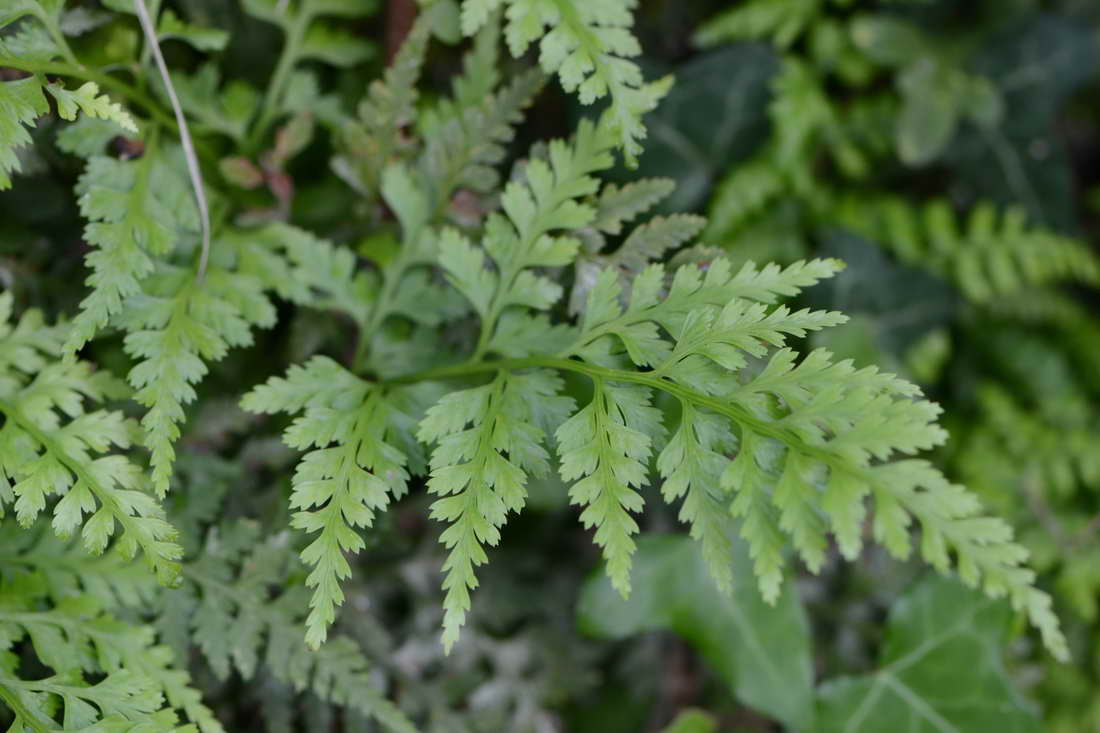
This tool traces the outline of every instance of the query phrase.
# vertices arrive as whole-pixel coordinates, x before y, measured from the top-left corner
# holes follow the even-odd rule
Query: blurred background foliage
[[[599,561],[557,484],[533,487],[531,509],[509,525],[487,569],[462,641],[448,658],[438,643],[440,547],[423,492],[414,491],[372,531],[338,625],[388,681],[398,703],[428,730],[604,733],[807,730],[1100,731],[1100,258],[1100,5],[1093,0],[643,0],[635,19],[648,74],[674,73],[677,85],[647,121],[650,133],[638,170],[616,175],[673,178],[678,186],[662,207],[707,215],[704,242],[734,260],[789,262],[812,255],[841,257],[850,267],[810,295],[813,305],[852,313],[853,322],[818,341],[843,357],[881,365],[917,381],[943,408],[954,439],[936,460],[1018,528],[1072,638],[1074,661],[1060,666],[1027,637],[1008,610],[871,548],[854,564],[834,559],[819,576],[804,575],[774,608],[763,605],[747,568],[732,599],[716,594],[662,501],[647,501],[645,528],[668,534],[640,543],[632,600],[624,603],[595,571]],[[259,539],[239,521],[284,525],[290,456],[273,424],[258,422],[235,407],[242,385],[257,384],[280,363],[346,347],[338,321],[298,312],[251,349],[239,350],[213,371],[204,402],[183,441],[174,516],[194,537],[241,536],[240,547],[223,541],[216,577],[254,572],[245,555]],[[393,55],[415,7],[391,0],[370,17],[344,24],[352,68],[316,67],[311,82],[333,93],[300,88],[304,121],[283,128],[283,146],[255,163],[221,160],[225,178],[246,182],[260,166],[268,185],[239,188],[259,217],[279,216],[338,240],[372,222],[379,233],[359,245],[368,258],[385,257],[387,213],[329,174],[339,130],[366,86]],[[21,185],[0,195],[0,276],[22,304],[73,312],[83,275],[81,225],[70,191],[78,164],[40,144]],[[289,694],[288,680],[258,672],[258,688],[191,653],[198,681],[233,730],[367,730],[366,724],[309,694]],[[183,19],[228,32],[206,39],[220,59],[218,74],[237,83],[237,105],[266,83],[280,38],[275,29],[221,0],[167,2]],[[536,140],[567,133],[582,110],[551,84],[511,148],[514,154]],[[138,40],[134,25],[98,22],[90,2],[80,48],[102,66],[130,55]],[[287,538],[267,538],[268,580],[232,613],[260,613],[274,587],[302,579]],[[172,66],[196,72],[184,85],[185,104],[209,107],[220,80],[190,45],[167,45]],[[429,55],[421,107],[433,110],[464,49],[442,29]],[[187,612],[177,606],[154,612],[168,641]],[[208,124],[233,125],[233,109],[206,109]],[[99,363],[119,361],[120,344],[97,343]],[[431,134],[432,115],[426,114],[409,136]],[[52,138],[58,131],[43,123],[35,134]]]

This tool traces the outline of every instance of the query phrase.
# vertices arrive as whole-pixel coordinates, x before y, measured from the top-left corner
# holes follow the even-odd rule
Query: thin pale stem
[[[173,86],[172,81],[158,43],[155,27],[143,0],[134,0],[134,5],[149,47],[163,81],[174,111],[190,179],[199,213],[202,238],[202,246],[198,268],[197,280],[201,283],[204,278],[209,259],[211,232],[209,211],[201,169],[183,110]]]

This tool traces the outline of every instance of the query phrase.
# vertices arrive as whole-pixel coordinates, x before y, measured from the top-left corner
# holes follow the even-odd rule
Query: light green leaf
[[[162,12],[158,21],[157,32],[158,37],[163,40],[174,39],[183,41],[200,51],[223,51],[229,41],[229,33],[223,30],[194,25],[184,22],[170,9],[167,9]]]
[[[70,121],[75,120],[78,110],[92,117],[112,121],[118,124],[123,130],[136,134],[138,129],[132,117],[119,104],[111,102],[106,95],[100,95],[98,85],[94,82],[87,82],[74,91],[67,90],[56,84],[49,84],[45,88],[56,98],[59,116]]]
[[[342,68],[350,67],[372,58],[375,52],[374,45],[348,32],[326,23],[316,22],[310,26],[302,43],[299,58],[318,60],[330,65]]]
[[[20,165],[16,150],[20,147],[30,144],[31,140],[28,129],[32,127],[39,116],[49,112],[49,106],[42,90],[43,86],[40,78],[33,76],[23,79],[0,83],[0,191],[11,187],[11,173],[19,171]]]

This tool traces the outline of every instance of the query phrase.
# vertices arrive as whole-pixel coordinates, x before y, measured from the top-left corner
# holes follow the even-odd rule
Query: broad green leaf
[[[662,213],[696,210],[703,203],[714,183],[731,164],[748,156],[764,137],[767,130],[766,102],[769,96],[769,83],[778,69],[778,59],[772,51],[759,45],[738,44],[702,56],[674,69],[677,83],[654,112],[647,117],[649,135],[636,174],[641,177],[662,177],[674,179],[677,187],[658,209]]]
[[[976,73],[992,81],[1003,97],[1003,107],[1010,111],[993,130],[965,125],[948,157],[959,187],[1001,203],[1024,205],[1034,221],[1069,231],[1076,229],[1075,183],[1069,152],[1059,129],[1055,127],[1067,101],[1093,79],[1100,64],[1100,44],[1089,25],[1060,15],[1044,13],[1029,16],[1026,21],[1013,23],[1002,33],[993,34],[970,67]]]
[[[1038,733],[1042,728],[1034,708],[1017,693],[1003,663],[1002,655],[1013,615],[1007,603],[988,599],[955,581],[933,575],[920,583],[892,606],[879,668],[871,674],[828,680],[818,691],[819,733],[855,733],[861,731],[915,731],[921,733]]]
[[[761,600],[745,544],[736,540],[732,558],[734,592],[727,596],[717,592],[696,543],[684,536],[642,536],[634,558],[633,591],[629,600],[623,600],[602,575],[591,577],[583,588],[578,607],[579,622],[583,631],[598,637],[618,639],[647,631],[666,629],[679,634],[707,660],[740,701],[797,729],[808,729],[813,719],[812,665],[808,621],[795,593],[786,591],[774,607]]]

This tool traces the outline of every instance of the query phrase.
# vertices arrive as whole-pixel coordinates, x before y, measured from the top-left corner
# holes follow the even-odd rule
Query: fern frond
[[[453,285],[471,301],[483,324],[478,349],[479,355],[490,346],[498,318],[509,307],[523,306],[544,311],[560,299],[561,287],[546,278],[534,274],[530,268],[571,265],[580,243],[571,237],[550,235],[554,230],[575,230],[587,226],[595,215],[594,209],[578,200],[598,191],[598,182],[591,175],[612,165],[610,149],[614,143],[606,121],[597,125],[583,121],[572,144],[557,140],[550,143],[548,160],[534,159],[527,164],[525,181],[513,181],[506,187],[501,201],[504,215],[493,214],[486,223],[483,254],[454,231],[445,232],[440,247],[440,261]],[[496,263],[496,273],[485,269],[485,253]]]
[[[156,581],[141,564],[129,561],[114,549],[97,556],[87,554],[76,540],[59,538],[39,522],[28,529],[8,523],[0,526],[0,546],[4,547],[5,565],[0,571],[0,583],[17,583],[23,576],[34,575],[42,581],[44,598],[55,604],[67,599],[84,595],[94,596],[104,610],[138,607],[152,601],[157,591]]]
[[[127,449],[132,443],[136,427],[120,413],[107,410],[86,411],[85,403],[123,396],[125,387],[105,373],[93,373],[88,363],[60,361],[63,330],[45,328],[39,313],[28,311],[12,328],[8,323],[12,305],[10,293],[0,296],[0,405],[5,421],[0,431],[0,469],[5,479],[0,489],[4,503],[13,503],[18,521],[28,527],[46,507],[47,498],[56,493],[62,496],[53,509],[53,529],[62,538],[80,529],[85,549],[94,554],[103,553],[118,527],[122,530],[114,546],[128,558],[142,552],[146,563],[162,583],[171,584],[178,575],[181,552],[174,529],[165,521],[163,509],[146,491],[142,470],[124,455],[112,452],[112,448]]]
[[[240,80],[231,81],[223,86],[220,71],[214,63],[208,63],[201,66],[192,74],[172,72],[172,84],[183,110],[198,122],[237,141],[244,141],[251,120],[260,101],[260,94],[251,86]],[[168,101],[168,95],[162,81],[154,77],[155,89]],[[166,10],[161,17],[163,22],[170,12]]]
[[[917,209],[899,198],[884,197],[870,200],[850,196],[839,203],[834,214],[839,223],[893,250],[903,261],[926,268],[953,280],[970,300],[984,303],[1025,289],[1070,280],[1093,286],[1100,285],[1100,259],[1084,242],[1028,224],[1026,213],[1020,208],[1010,207],[1000,211],[990,203],[978,204],[963,221],[946,200],[934,200]]]
[[[951,568],[950,549],[960,578],[994,596],[1009,595],[1016,606],[1027,613],[1055,654],[1065,655],[1065,644],[1051,610],[1049,597],[1033,587],[1034,573],[1021,566],[1027,552],[1013,541],[1009,525],[983,515],[975,496],[950,483],[927,462],[914,459],[888,461],[894,454],[911,455],[941,444],[947,435],[935,423],[938,407],[916,399],[918,388],[871,368],[857,370],[848,362],[833,363],[827,351],[815,351],[798,363],[784,338],[844,322],[840,314],[763,307],[781,291],[790,293],[836,270],[836,265],[825,261],[757,272],[751,266],[734,278],[722,261],[712,264],[705,277],[693,266],[679,269],[664,299],[658,297],[663,275],[656,265],[637,278],[627,309],[620,307],[614,276],[609,272],[592,292],[580,340],[564,354],[611,367],[589,371],[594,378],[621,381],[660,389],[731,420],[740,435],[741,450],[722,475],[722,487],[736,496],[742,489],[753,492],[753,499],[738,497],[733,510],[744,517],[743,531],[755,556],[765,595],[773,597],[777,591],[775,528],[784,531],[811,571],[821,567],[829,527],[835,533],[846,556],[859,552],[863,496],[871,495],[876,505],[875,537],[902,558],[910,553],[908,525],[914,517],[923,529],[922,556],[942,572]],[[764,368],[755,378],[735,379],[749,357],[768,358]],[[653,371],[640,374],[622,369],[621,351],[637,366],[651,366]],[[770,496],[772,506],[764,509],[764,496]],[[675,335],[670,343],[661,334]]]
[[[317,649],[323,642],[343,597],[339,582],[352,574],[344,552],[358,552],[365,544],[355,529],[371,526],[375,514],[408,490],[407,456],[398,446],[404,442],[398,435],[411,427],[408,420],[401,418],[399,398],[393,400],[387,392],[359,378],[326,357],[315,357],[303,367],[292,367],[285,378],[275,377],[246,395],[241,405],[251,412],[301,414],[285,432],[286,443],[305,452],[295,474],[291,506],[297,510],[292,525],[318,537],[301,553],[304,561],[313,567],[306,584],[315,589],[307,622],[307,643]]]
[[[384,698],[366,660],[353,640],[338,635],[316,650],[302,640],[300,625],[308,605],[299,585],[273,597],[271,587],[285,585],[296,568],[286,534],[260,538],[256,524],[242,522],[211,531],[201,553],[185,569],[182,590],[165,595],[161,621],[167,625],[187,627],[218,677],[224,679],[235,669],[244,679],[253,679],[260,663],[273,677],[300,692],[308,689],[324,700],[353,709],[398,733],[411,733],[416,729],[395,706]]]
[[[445,563],[443,645],[448,652],[456,641],[470,606],[469,591],[477,586],[474,568],[488,561],[482,545],[496,546],[508,513],[518,513],[525,504],[527,475],[544,476],[549,472],[548,454],[543,445],[546,438],[542,425],[560,422],[572,408],[572,399],[558,396],[563,384],[553,373],[533,372],[521,375],[501,375],[488,385],[450,393],[429,410],[420,424],[418,438],[427,444],[439,443],[432,455],[428,491],[441,497],[432,506],[431,517],[450,524],[439,539],[451,551]]]
[[[124,623],[102,612],[94,595],[71,596],[52,605],[43,602],[45,585],[33,574],[0,589],[0,626],[4,647],[0,661],[0,699],[15,713],[15,725],[30,730],[124,730],[177,731],[178,718],[173,708],[183,708],[205,733],[219,733],[223,730],[189,684],[189,675],[172,667],[172,650],[156,644],[152,628]],[[54,672],[44,679],[25,679],[12,647],[25,642],[40,663]],[[92,684],[87,676],[102,677]]]
[[[612,584],[625,598],[630,592],[629,574],[635,545],[632,537],[639,529],[630,513],[642,510],[643,500],[636,490],[646,484],[647,466],[652,450],[653,435],[661,433],[661,413],[651,405],[652,393],[648,389],[634,385],[614,385],[595,378],[592,402],[559,426],[556,436],[561,456],[560,474],[564,481],[577,481],[570,490],[571,503],[585,506],[580,518],[586,528],[595,528],[594,540],[603,550]]]
[[[591,226],[598,231],[612,235],[619,235],[624,224],[634,220],[638,216],[646,212],[670,195],[675,190],[675,180],[664,178],[637,180],[620,187],[613,184],[603,186],[596,204],[596,216]]]
[[[81,111],[87,117],[111,121],[124,131],[137,133],[136,123],[126,110],[100,93],[98,84],[88,81],[76,90],[68,90],[59,82],[48,83],[43,74],[35,73],[21,79],[0,82],[0,191],[11,187],[11,175],[21,170],[17,150],[31,143],[29,130],[33,128],[38,118],[50,111],[47,93],[56,100],[58,114],[63,120],[75,121]],[[56,45],[42,24],[36,22],[0,40],[0,66],[5,55],[23,63],[33,62],[44,64],[59,55]],[[41,4],[20,3],[0,17],[0,28],[25,16],[31,16],[56,25],[61,4],[49,9]]]
[[[145,432],[145,441],[151,452],[152,475],[156,492],[164,497],[169,486],[175,454],[173,445],[180,435],[179,425],[185,418],[184,407],[196,398],[194,386],[207,374],[208,362],[221,360],[231,348],[252,344],[252,327],[269,327],[275,323],[275,309],[264,292],[264,284],[254,276],[215,265],[209,269],[201,286],[194,271],[164,265],[158,273],[149,277],[144,292],[132,297],[126,308],[118,317],[118,323],[128,332],[124,342],[127,353],[138,361],[127,377],[136,391],[133,398],[148,409],[141,422]]]
[[[342,312],[363,328],[369,320],[372,305],[377,301],[377,281],[369,273],[357,269],[356,257],[349,248],[339,247],[304,230],[277,222],[257,231],[237,233],[234,237],[239,251],[239,271],[257,279],[281,297],[293,303],[314,308]]]
[[[710,46],[729,41],[748,40],[768,40],[780,48],[788,48],[801,36],[820,13],[823,0],[751,0],[722,12],[702,25],[695,34],[695,43],[704,46]]]
[[[431,36],[432,10],[419,16],[382,78],[371,83],[367,94],[359,104],[357,120],[346,125],[343,131],[343,142],[350,156],[337,159],[337,171],[363,193],[378,194],[381,172],[391,163],[401,160],[408,152],[409,146],[402,140],[401,129],[413,122],[418,94],[416,87]]]
[[[522,56],[533,42],[538,41],[540,66],[548,73],[557,73],[564,89],[577,94],[582,104],[588,105],[605,96],[610,96],[609,126],[613,131],[629,165],[634,165],[642,150],[640,142],[647,134],[641,117],[656,106],[671,84],[671,78],[645,84],[640,68],[632,59],[640,54],[640,46],[630,31],[633,4],[625,0],[606,0],[596,3],[579,3],[574,0],[464,0],[462,7],[462,27],[467,36],[476,32],[501,5],[507,5],[506,39],[513,56]]]
[[[19,171],[21,166],[17,153],[18,148],[31,144],[31,138],[28,131],[34,124],[38,117],[49,111],[49,105],[42,91],[42,79],[33,76],[23,79],[0,83],[0,191],[8,188],[12,185],[11,174]]]
[[[1048,596],[1034,587],[1034,573],[1022,565],[1028,556],[1003,521],[986,516],[975,495],[950,482],[927,461],[908,457],[942,444],[947,434],[935,423],[940,408],[920,399],[917,387],[871,367],[857,370],[849,361],[834,362],[828,351],[816,350],[799,361],[786,340],[845,322],[841,313],[794,311],[777,303],[839,270],[839,262],[824,260],[758,269],[750,263],[737,272],[720,258],[703,270],[694,265],[681,266],[669,280],[662,265],[651,265],[635,278],[625,303],[617,272],[605,269],[592,289],[576,339],[560,352],[439,370],[440,375],[537,368],[573,371],[591,378],[595,400],[557,429],[563,478],[580,480],[572,490],[574,500],[589,504],[583,520],[595,527],[615,587],[626,593],[635,522],[629,513],[641,509],[636,489],[644,483],[652,444],[662,438],[661,414],[649,407],[653,395],[662,391],[681,403],[681,430],[663,450],[657,466],[670,485],[665,492],[668,497],[688,496],[682,514],[714,558],[721,544],[707,528],[731,512],[741,520],[765,598],[774,601],[781,589],[784,547],[791,544],[812,572],[821,568],[831,531],[845,556],[854,557],[861,547],[866,498],[875,504],[874,535],[894,556],[907,557],[911,553],[910,526],[915,521],[922,528],[921,555],[942,573],[953,570],[967,583],[995,597],[1007,595],[1029,618],[1055,656],[1068,653]],[[459,288],[474,298],[501,287],[493,274],[479,269],[486,282]],[[690,481],[709,481],[718,475],[718,495],[702,495]],[[673,465],[690,459],[699,475],[677,475]],[[737,439],[737,453],[733,460],[713,449]],[[749,371],[750,359],[763,368]]]
[[[178,235],[177,215],[167,194],[169,182],[175,175],[153,146],[137,161],[125,161],[103,156],[92,156],[76,187],[82,215],[88,220],[84,233],[85,239],[94,249],[85,257],[91,273],[85,283],[93,289],[83,301],[65,345],[66,354],[74,355],[120,312],[126,299],[141,292],[141,282],[153,272],[155,259],[169,254],[174,248]]]
[[[691,536],[700,542],[704,560],[719,589],[724,593],[732,592],[733,580],[729,559],[732,545],[728,532],[726,498],[720,488],[720,479],[727,462],[726,457],[738,443],[729,424],[718,415],[699,409],[689,400],[680,400],[681,415],[680,424],[670,441],[657,457],[656,467],[663,481],[661,490],[664,500],[670,504],[682,499],[679,519],[690,526]]]
[[[87,82],[74,91],[67,90],[57,84],[50,84],[45,87],[56,100],[58,113],[62,119],[70,121],[77,119],[78,110],[91,117],[113,122],[125,131],[135,134],[139,131],[134,120],[119,104],[112,102],[104,95],[99,94],[99,86],[94,82]]]
[[[487,193],[497,185],[499,177],[494,167],[504,159],[506,144],[512,140],[514,128],[522,118],[522,112],[542,88],[544,76],[536,70],[516,76],[509,84],[495,93],[487,93],[475,101],[457,107],[463,98],[456,93],[456,108],[449,111],[431,136],[418,164],[421,186],[427,191],[431,209],[436,212],[447,202],[456,188],[464,187],[479,193]],[[469,89],[464,94],[473,94]]]

